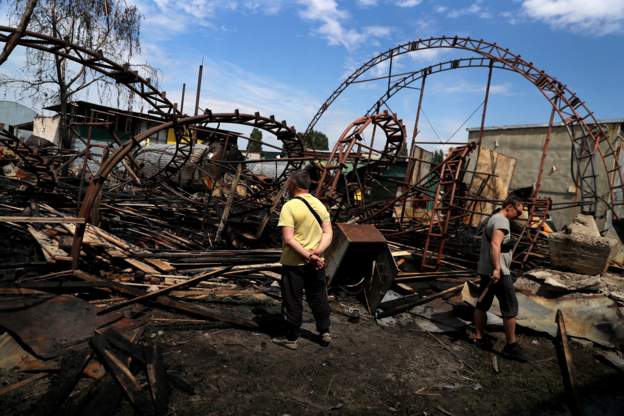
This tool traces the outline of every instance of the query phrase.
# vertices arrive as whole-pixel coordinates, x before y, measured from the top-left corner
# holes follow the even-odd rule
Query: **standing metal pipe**
[[[184,114],[183,113],[184,103],[185,97],[185,93],[186,85],[187,84],[183,83],[181,97],[180,109],[180,113]]]

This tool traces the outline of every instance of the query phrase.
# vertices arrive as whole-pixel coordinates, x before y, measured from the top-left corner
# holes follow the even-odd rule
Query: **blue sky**
[[[624,46],[624,0],[354,0],[350,1],[320,0],[299,1],[291,0],[216,1],[212,0],[127,0],[137,6],[145,17],[142,23],[142,52],[134,62],[147,62],[160,70],[160,85],[175,101],[179,100],[182,83],[187,83],[186,111],[193,107],[197,67],[204,60],[204,74],[201,107],[221,111],[258,111],[286,120],[303,131],[320,105],[350,72],[375,55],[400,43],[438,35],[456,35],[487,39],[517,53],[566,84],[587,102],[598,118],[624,118]],[[435,75],[428,80],[424,102],[425,119],[421,125],[421,140],[448,139],[482,101],[487,69],[463,69]],[[544,99],[533,86],[516,74],[495,70],[487,124],[547,123],[549,110]],[[385,89],[385,81],[349,87],[316,126],[335,140],[348,123],[364,113]],[[451,50],[414,53],[399,60],[394,70],[411,71],[445,60],[474,55]],[[411,131],[419,91],[404,91],[389,102]],[[465,126],[477,126],[481,114],[477,113]],[[466,133],[462,127],[453,140],[465,139]],[[386,74],[387,68],[377,68],[377,74]]]

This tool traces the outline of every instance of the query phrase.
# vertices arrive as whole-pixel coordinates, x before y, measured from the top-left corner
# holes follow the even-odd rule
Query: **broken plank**
[[[35,229],[30,225],[28,227],[28,231],[37,242],[40,246],[46,259],[50,263],[55,263],[54,256],[68,256],[68,253],[63,250],[59,248],[59,242],[51,238],[44,233]]]
[[[74,389],[80,378],[87,364],[91,358],[91,354],[86,352],[66,354],[61,363],[61,370],[58,375],[52,378],[47,392],[40,398],[35,406],[35,416],[55,415]]]
[[[429,296],[421,297],[419,295],[415,294],[408,295],[401,298],[390,301],[384,302],[378,305],[378,308],[382,310],[375,315],[377,319],[400,313],[408,310],[415,306],[417,306],[438,298],[447,296],[461,290],[464,286],[463,282],[461,285],[458,285]]]
[[[0,223],[6,222],[19,223],[43,223],[52,224],[61,223],[84,224],[85,222],[85,218],[77,217],[43,217],[21,216],[0,216]]]
[[[117,414],[122,395],[121,389],[119,385],[108,372],[103,378],[98,381],[96,386],[92,393],[88,395],[80,405],[78,414],[93,416],[107,416]]]
[[[98,315],[102,315],[129,305],[139,302],[154,298],[177,289],[189,286],[199,282],[205,278],[217,276],[232,268],[230,267],[226,267],[211,272],[203,273],[184,282],[179,283],[144,295],[109,306],[97,312]]]
[[[147,274],[159,274],[158,270],[147,264],[133,258],[124,258],[124,261]]]
[[[151,258],[145,258],[144,260],[148,263],[160,270],[163,273],[168,273],[174,271],[175,271],[175,269],[170,263],[166,261],[161,259]]]
[[[572,354],[569,346],[567,332],[563,312],[557,309],[556,322],[558,326],[556,341],[556,346],[557,354],[564,386],[568,397],[568,405],[572,414],[576,416],[584,415],[580,402],[576,384]]]
[[[202,306],[191,304],[186,302],[178,301],[163,295],[149,300],[155,305],[175,310],[189,315],[215,321],[225,322],[237,327],[252,329],[258,329],[258,324],[254,321],[245,317],[240,316],[232,311],[224,312]],[[104,282],[110,289],[127,296],[137,297],[145,294],[144,291],[129,287],[120,283],[104,280],[79,270],[75,270],[73,275],[81,280],[99,283]]]
[[[110,346],[103,335],[95,334],[91,340],[91,344],[104,364],[119,384],[129,400],[140,414],[149,415],[155,415],[154,407],[150,397],[146,391],[142,389],[140,383],[125,364],[110,350]]]
[[[167,414],[169,400],[171,392],[167,377],[166,369],[164,365],[162,354],[159,347],[156,345],[146,345],[144,349],[146,361],[146,369],[148,381],[150,388],[157,415],[163,415]]]
[[[19,389],[28,385],[35,381],[43,378],[49,375],[46,373],[41,373],[32,376],[20,381],[10,385],[0,388],[0,397],[11,392]]]

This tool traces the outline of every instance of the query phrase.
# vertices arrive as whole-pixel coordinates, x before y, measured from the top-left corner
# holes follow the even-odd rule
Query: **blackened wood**
[[[558,309],[556,317],[556,322],[558,326],[557,337],[555,342],[556,346],[558,359],[564,386],[568,397],[568,403],[571,413],[575,416],[580,416],[584,414],[579,398],[576,385],[572,354],[569,346],[567,332],[564,319],[563,312]]]
[[[160,349],[157,345],[145,345],[146,368],[147,376],[149,384],[157,415],[166,415],[167,413],[169,400],[171,392],[163,359]]]
[[[44,416],[57,414],[60,408],[74,389],[79,380],[84,369],[91,357],[91,353],[85,351],[77,353],[70,353],[64,356],[61,362],[61,369],[59,373],[51,379],[48,391],[40,398],[35,406],[34,414],[37,416]]]
[[[142,389],[138,381],[127,366],[111,351],[111,347],[108,343],[105,336],[97,334],[91,338],[91,344],[98,355],[100,359],[121,387],[126,396],[140,414],[148,416],[155,415],[154,405],[148,392]]]
[[[98,311],[96,315],[102,315],[129,305],[155,298],[166,293],[195,284],[209,277],[214,277],[219,275],[232,268],[231,266],[223,268],[211,272],[203,273],[184,282],[179,283],[175,285],[169,286],[154,292],[144,294],[133,299],[130,299],[107,307]]]
[[[167,296],[162,295],[150,300],[154,305],[170,309],[190,315],[214,321],[219,321],[227,323],[237,327],[251,329],[258,329],[258,325],[255,321],[239,315],[232,311],[224,311],[212,309],[205,307],[175,300]],[[117,282],[113,282],[101,279],[79,270],[75,270],[74,276],[84,281],[99,282],[104,282],[110,289],[127,296],[132,296],[136,297],[144,294],[144,292]]]

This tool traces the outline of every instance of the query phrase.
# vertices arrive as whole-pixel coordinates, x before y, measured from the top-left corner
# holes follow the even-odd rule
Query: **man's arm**
[[[501,250],[501,246],[505,236],[505,234],[502,229],[497,229],[493,231],[492,237],[490,243],[490,257],[493,268],[492,276],[492,280],[495,284],[500,278],[501,268],[500,262]]]
[[[282,226],[282,238],[285,244],[291,248],[296,252],[302,256],[306,261],[310,260],[311,253],[300,244],[294,237],[294,227]]]
[[[322,221],[322,236],[318,247],[311,251],[314,253],[320,255],[327,249],[331,242],[333,237],[333,232],[332,227],[330,221]]]

